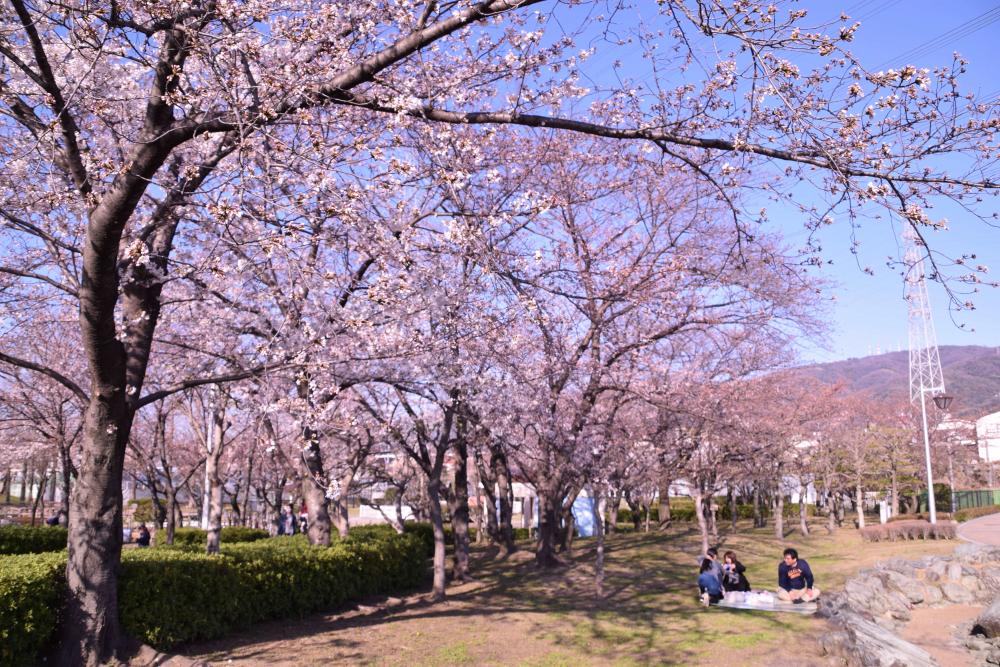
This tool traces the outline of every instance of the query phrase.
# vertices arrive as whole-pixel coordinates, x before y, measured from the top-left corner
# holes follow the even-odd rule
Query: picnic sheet
[[[761,611],[769,611],[795,613],[807,615],[815,614],[819,607],[815,602],[793,603],[779,600],[775,594],[770,591],[754,591],[746,593],[730,592],[720,601],[714,605],[725,608]]]

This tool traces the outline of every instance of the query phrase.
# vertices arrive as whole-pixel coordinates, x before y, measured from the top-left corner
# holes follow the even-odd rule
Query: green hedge
[[[119,584],[119,613],[128,634],[162,650],[184,643],[215,638],[262,620],[302,616],[369,595],[402,591],[420,585],[427,573],[426,544],[418,534],[401,535],[367,535],[336,542],[328,548],[311,546],[298,536],[248,543],[223,544],[222,554],[209,556],[195,551],[193,545],[156,549],[136,549],[123,552]],[[7,556],[0,559],[0,666],[33,664],[55,633],[60,599],[65,590],[64,579],[65,555],[53,553],[40,556]]]
[[[42,526],[38,527],[20,526],[0,526],[0,554],[22,554],[41,553],[64,550],[67,546],[68,532],[65,527]]]
[[[236,526],[222,528],[220,537],[221,543],[238,543],[253,542],[271,537],[265,530]],[[174,546],[205,546],[207,542],[207,531],[198,528],[188,527],[180,527],[175,529],[174,540]],[[155,546],[165,545],[166,535],[166,529],[161,529],[156,532],[154,542]]]
[[[65,554],[60,553],[0,556],[0,666],[7,667],[35,664],[41,651],[50,644],[56,627],[64,586]]]

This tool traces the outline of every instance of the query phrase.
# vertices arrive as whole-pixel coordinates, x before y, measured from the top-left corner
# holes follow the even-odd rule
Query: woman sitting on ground
[[[723,573],[723,577],[722,584],[725,592],[735,591],[750,592],[751,588],[748,580],[744,573],[746,569],[744,565],[737,560],[736,555],[733,551],[728,551],[724,554]]]
[[[723,592],[720,581],[713,571],[713,562],[707,558],[702,561],[698,583],[702,603],[707,606],[711,603],[717,603],[723,599]]]

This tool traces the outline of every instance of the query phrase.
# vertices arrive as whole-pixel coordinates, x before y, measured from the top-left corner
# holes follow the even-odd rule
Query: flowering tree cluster
[[[465,576],[470,463],[501,509],[484,523],[510,546],[510,481],[515,473],[532,482],[539,494],[539,563],[554,563],[563,513],[585,483],[609,490],[630,468],[629,457],[656,456],[672,475],[721,456],[724,431],[747,427],[721,407],[752,375],[783,361],[790,339],[810,329],[820,286],[806,273],[819,249],[791,250],[775,237],[751,189],[784,203],[806,181],[830,209],[803,208],[801,218],[810,230],[872,209],[922,231],[947,227],[931,208],[943,196],[974,208],[997,184],[976,176],[995,159],[997,117],[958,89],[959,61],[950,69],[869,71],[845,49],[859,27],[849,19],[814,26],[805,10],[738,0],[671,0],[645,16],[615,3],[527,0],[267,1],[14,0],[0,8],[0,273],[3,391],[13,406],[24,382],[37,410],[22,428],[46,429],[70,478],[68,597],[59,659],[67,664],[95,664],[124,645],[116,614],[124,465],[130,441],[149,482],[178,473],[205,496],[206,523],[217,535],[223,486],[280,507],[286,485],[308,510],[310,539],[321,544],[347,525],[343,502],[360,472],[371,467],[425,504],[437,537],[435,593],[444,594],[441,499],[451,505],[459,576]],[[651,82],[617,75],[613,86],[583,84],[595,48],[614,58],[625,33],[638,42]],[[984,272],[958,257],[957,274],[937,260],[934,276],[976,284]],[[695,35],[711,40],[713,61],[706,63]],[[697,483],[708,496],[718,481],[708,474]]]

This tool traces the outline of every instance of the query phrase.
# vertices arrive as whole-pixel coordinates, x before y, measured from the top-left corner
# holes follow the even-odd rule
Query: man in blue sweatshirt
[[[777,595],[780,600],[798,603],[814,601],[819,596],[820,592],[814,585],[814,578],[811,569],[805,560],[799,558],[796,549],[788,548],[783,551],[783,560],[778,567],[778,587]]]

